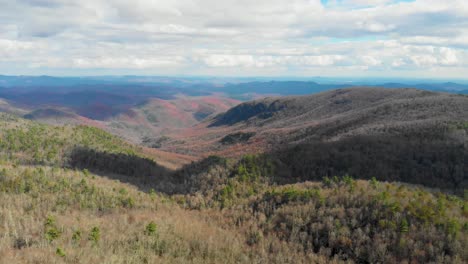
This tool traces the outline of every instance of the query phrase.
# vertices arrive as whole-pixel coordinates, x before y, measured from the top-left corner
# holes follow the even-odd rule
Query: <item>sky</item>
[[[68,76],[97,75],[157,75],[216,76],[332,76],[446,78],[468,78],[468,1],[463,0],[276,0],[81,0],[0,0],[0,75],[45,75]]]

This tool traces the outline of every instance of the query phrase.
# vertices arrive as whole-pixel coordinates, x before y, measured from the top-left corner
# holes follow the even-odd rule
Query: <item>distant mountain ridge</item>
[[[182,92],[187,94],[223,92],[236,97],[240,95],[254,93],[260,94],[297,95],[303,95],[347,87],[374,86],[392,88],[416,88],[435,91],[444,91],[454,93],[468,94],[468,82],[460,80],[452,81],[419,80],[405,79],[388,79],[318,78],[272,78],[228,78],[206,77],[176,77],[154,76],[102,76],[68,77],[40,76],[10,76],[0,75],[0,91],[11,88],[29,91],[36,89],[51,91],[78,91],[88,89],[122,92],[127,89],[137,89],[140,94],[142,90],[147,94],[150,89],[160,96],[167,96]]]
[[[262,127],[274,126],[274,127],[303,125],[309,122],[322,123],[327,120],[333,120],[344,119],[353,120],[365,118],[371,122],[379,122],[388,123],[392,121],[399,122],[422,120],[468,120],[468,96],[432,92],[414,89],[387,89],[363,87],[356,88],[339,89],[312,95],[283,97],[272,97],[243,103],[215,117],[209,126],[213,127],[225,125],[234,125],[244,122],[246,126],[252,125]]]
[[[218,152],[234,154],[255,145],[261,148],[265,147],[318,140],[338,140],[342,138],[360,135],[401,135],[414,132],[431,134],[431,130],[434,126],[445,128],[451,123],[468,122],[468,96],[426,91],[414,89],[396,89],[363,87],[341,89],[303,96],[273,97],[246,102],[238,105],[225,112],[205,121],[176,139],[184,139],[184,147],[167,140],[167,147],[171,149],[178,149],[183,152],[187,146],[187,151],[194,152],[205,152],[211,150]],[[238,132],[255,133],[248,141],[231,146],[221,144],[222,138],[230,134],[240,133]],[[189,144],[187,142],[210,142],[213,144]],[[238,151],[233,151],[234,146]]]

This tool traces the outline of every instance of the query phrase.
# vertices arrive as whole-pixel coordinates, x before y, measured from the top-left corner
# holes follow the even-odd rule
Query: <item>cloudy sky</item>
[[[320,0],[94,0],[0,0],[0,74],[98,75],[119,74],[165,75],[282,76],[366,76],[401,77],[468,78],[468,1],[464,0]]]

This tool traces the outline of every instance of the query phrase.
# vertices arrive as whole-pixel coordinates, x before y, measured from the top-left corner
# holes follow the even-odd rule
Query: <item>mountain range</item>
[[[426,89],[402,88],[395,84],[383,85],[387,87],[322,84],[305,81],[274,81],[216,80],[136,76],[87,78],[13,77],[0,76],[0,103],[0,135],[0,217],[3,221],[0,231],[0,263],[42,263],[46,262],[85,263],[111,262],[118,263],[466,263],[468,238],[468,96],[463,93],[463,84],[433,84]]]

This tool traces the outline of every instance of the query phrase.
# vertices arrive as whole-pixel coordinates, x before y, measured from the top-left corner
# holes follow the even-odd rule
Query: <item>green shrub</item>
[[[332,181],[337,185],[339,186],[344,184],[344,185],[348,187],[350,191],[354,191],[356,186],[356,183],[352,176],[351,176],[347,174],[340,178],[336,176],[334,176]]]
[[[75,242],[75,243],[80,241],[82,236],[82,232],[79,230],[77,230],[73,232],[72,237],[72,241]]]
[[[135,202],[133,198],[132,197],[129,197],[125,198],[121,198],[121,203],[123,207],[128,208],[133,208],[135,204]]]
[[[91,241],[96,244],[99,242],[101,234],[100,231],[99,227],[93,227],[91,230],[91,231],[88,237],[88,240]]]
[[[45,238],[50,242],[51,242],[59,238],[61,234],[61,232],[56,226],[56,221],[54,217],[50,216],[49,215],[46,219],[44,226],[45,226]]]
[[[400,228],[399,229],[400,233],[404,234],[409,232],[409,225],[406,219],[403,219],[400,224]]]
[[[156,234],[157,230],[157,224],[153,221],[149,223],[145,228],[145,234],[149,236],[154,235]]]
[[[124,195],[128,194],[127,190],[125,188],[121,188],[119,191],[119,194]]]
[[[446,228],[447,234],[453,236],[453,237],[457,237],[461,229],[461,226],[459,222],[455,219],[451,219],[447,221]]]
[[[55,222],[56,222],[54,217],[52,216],[48,216],[46,219],[45,224],[44,224],[46,227],[55,226]]]
[[[322,181],[324,186],[329,188],[332,187],[333,182],[332,179],[331,180],[328,176],[324,176],[326,177],[323,177]]]
[[[51,227],[47,229],[46,232],[45,236],[48,241],[51,242],[59,238],[61,233],[56,227]]]
[[[66,255],[63,249],[59,247],[56,249],[56,255],[60,256],[61,257],[65,257]]]
[[[379,183],[375,177],[372,177],[370,181],[370,185],[375,189],[377,188]]]

